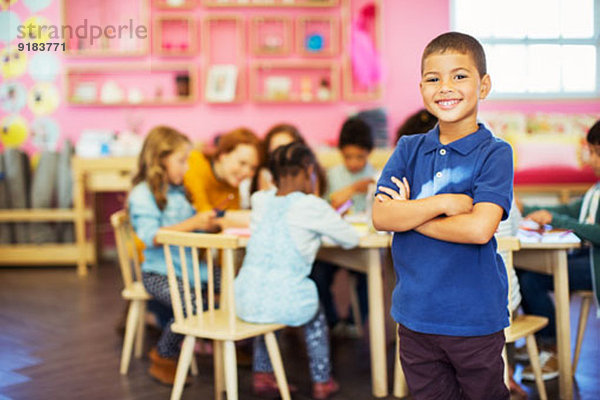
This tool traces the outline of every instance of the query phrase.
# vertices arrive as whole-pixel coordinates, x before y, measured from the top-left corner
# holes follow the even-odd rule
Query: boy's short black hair
[[[396,134],[396,140],[399,140],[402,136],[406,135],[410,135],[429,132],[437,124],[438,118],[425,109],[421,109],[408,117],[401,126],[397,129]]]
[[[341,149],[348,145],[353,145],[364,149],[370,152],[373,149],[374,145],[371,128],[367,123],[360,119],[352,116],[345,121],[341,129],[338,141],[338,148]]]
[[[423,53],[421,63],[421,73],[423,73],[423,67],[425,59],[432,54],[438,53],[441,54],[451,51],[458,52],[464,54],[468,54],[472,57],[481,78],[482,77],[487,74],[486,59],[484,49],[477,39],[469,35],[458,32],[447,32],[436,37],[427,45]]]
[[[594,145],[600,145],[600,120],[598,120],[588,131],[586,139],[589,144]]]

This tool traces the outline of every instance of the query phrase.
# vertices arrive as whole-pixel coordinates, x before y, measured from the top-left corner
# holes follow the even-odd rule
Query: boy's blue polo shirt
[[[501,258],[496,251],[497,246],[494,238],[485,245],[453,243],[430,238],[412,230],[394,233],[392,252],[397,280],[392,299],[392,315],[395,320],[412,330],[424,333],[457,336],[477,336],[490,334],[498,331],[509,325],[507,303],[508,290],[505,267]],[[474,203],[489,202],[499,205],[504,211],[503,220],[507,217],[511,206],[513,187],[512,149],[509,144],[494,136],[483,124],[479,124],[479,131],[444,146],[439,141],[439,130],[438,126],[425,134],[403,136],[383,170],[378,186],[386,186],[397,190],[390,177],[407,178],[411,189],[411,200],[446,193],[465,194],[473,198]]]

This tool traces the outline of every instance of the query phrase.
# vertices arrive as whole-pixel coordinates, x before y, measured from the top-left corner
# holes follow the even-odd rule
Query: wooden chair
[[[577,291],[573,293],[578,294],[581,298],[581,303],[579,319],[578,323],[576,344],[573,358],[572,367],[573,375],[575,375],[578,363],[583,339],[586,327],[591,303],[594,295],[593,291]]]
[[[516,317],[512,315],[512,310],[509,309],[511,325],[505,329],[506,343],[513,343],[517,340],[524,338],[526,339],[526,345],[531,365],[534,372],[536,385],[540,399],[547,400],[547,395],[543,379],[539,357],[539,353],[534,334],[543,328],[548,324],[548,319],[544,317],[532,315],[517,315]],[[505,263],[509,281],[509,300],[511,297],[510,275],[512,275],[513,265],[513,252],[520,249],[520,243],[518,239],[514,237],[497,237],[498,247],[498,252],[506,251]],[[506,346],[503,352],[503,356],[505,364],[505,372],[504,376],[507,387],[509,380],[507,359],[506,356]]]
[[[145,326],[146,303],[153,298],[145,289],[142,282],[140,261],[137,247],[135,241],[135,234],[125,210],[121,210],[111,215],[110,219],[114,232],[122,279],[125,287],[121,293],[123,299],[129,302],[120,367],[120,372],[123,376],[127,374],[133,348],[135,343],[135,357],[140,358],[142,354]],[[192,375],[197,375],[197,367],[195,360],[192,365]]]
[[[520,315],[512,319],[512,312],[511,315],[511,325],[505,329],[506,343],[512,343],[518,339],[525,338],[528,352],[531,362],[534,371],[537,389],[541,400],[546,400],[547,396],[542,376],[538,349],[535,340],[534,334],[540,330],[548,324],[548,319],[544,317],[529,315]],[[396,358],[394,376],[394,385],[393,389],[395,398],[405,397],[408,393],[408,388],[401,367],[399,360],[399,339],[396,333]],[[507,251],[506,264],[509,280],[513,266],[513,251],[517,251],[520,247],[520,243],[517,238],[509,237],[497,238],[498,246],[498,252],[503,251]],[[503,354],[505,365],[504,379],[507,386],[509,377],[506,356],[506,347]],[[509,300],[511,296],[511,290],[509,286]]]
[[[215,399],[220,400],[225,388],[228,400],[238,399],[236,354],[234,342],[243,339],[264,335],[266,344],[282,399],[289,400],[290,394],[279,350],[274,332],[285,327],[279,324],[256,324],[244,322],[236,317],[233,285],[234,275],[234,251],[239,248],[238,237],[221,234],[184,233],[159,229],[156,239],[158,243],[163,244],[166,257],[169,285],[175,319],[171,327],[172,331],[185,336],[178,363],[175,381],[171,396],[172,400],[180,399],[191,359],[196,338],[205,338],[214,340]],[[199,260],[200,250],[204,250],[208,273],[207,310],[203,310]],[[216,251],[221,251],[221,289],[218,308],[215,303],[215,290],[213,256]],[[178,248],[181,262],[183,297],[179,290],[171,253],[174,246]],[[185,255],[191,249],[194,287],[190,285],[187,262]]]
[[[125,210],[121,210],[111,215],[110,221],[114,231],[122,279],[125,287],[121,293],[123,298],[129,302],[126,324],[124,341],[121,358],[120,372],[123,376],[127,374],[133,348],[135,341],[135,357],[140,358],[142,354],[145,319],[146,304],[152,297],[145,289],[141,280],[141,268],[137,250],[134,239],[135,235],[127,214]]]

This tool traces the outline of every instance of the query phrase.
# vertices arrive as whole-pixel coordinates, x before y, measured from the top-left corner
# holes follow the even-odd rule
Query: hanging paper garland
[[[0,85],[0,108],[4,111],[11,114],[18,113],[23,108],[26,103],[26,98],[27,94],[25,86],[21,82],[15,81],[10,82],[5,82]]]
[[[18,147],[24,143],[28,135],[28,130],[27,121],[19,115],[10,115],[3,118],[0,125],[0,139],[4,146],[11,148]]]
[[[50,82],[55,80],[59,73],[60,69],[60,63],[58,58],[54,54],[45,52],[39,52],[34,55],[29,63],[28,69],[29,73],[33,80]]]
[[[52,3],[52,0],[23,0],[24,4],[28,7],[31,12],[37,12],[46,8]]]
[[[0,42],[8,43],[17,38],[19,25],[21,25],[21,21],[17,14],[11,11],[0,11]]]
[[[37,115],[46,115],[50,114],[56,110],[59,104],[60,99],[58,90],[54,84],[44,82],[38,83],[31,88],[28,97],[28,106],[33,113]]]
[[[58,124],[54,119],[47,117],[41,117],[35,119],[31,127],[31,139],[34,145],[41,151],[56,151],[60,134],[60,130]]]
[[[19,51],[17,47],[13,45],[9,47],[4,48],[0,53],[0,58],[2,77],[5,79],[15,78],[23,75],[27,67],[27,53]]]

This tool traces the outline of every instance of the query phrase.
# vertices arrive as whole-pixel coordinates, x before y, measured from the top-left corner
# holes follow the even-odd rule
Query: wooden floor
[[[107,263],[91,271],[88,279],[78,279],[73,268],[0,268],[0,399],[169,399],[170,389],[154,382],[146,373],[148,362],[147,357],[132,360],[128,376],[122,377],[118,372],[122,337],[115,329],[125,305],[120,299],[120,278],[114,264]],[[341,384],[343,390],[333,399],[371,399],[368,345],[365,339],[334,339],[332,343],[334,374]],[[587,400],[600,400],[600,321],[590,315],[575,387],[576,399]],[[290,329],[283,334],[280,339],[286,371],[290,380],[300,388],[294,399],[302,400],[311,398],[306,358],[301,339],[296,330]],[[200,374],[184,391],[183,399],[213,399],[212,357],[199,357]],[[251,370],[249,366],[239,366],[240,399],[256,399],[250,393]],[[547,382],[550,399],[557,399],[557,380]],[[576,323],[579,304],[575,299],[572,303],[572,320]],[[390,378],[392,373],[393,346],[388,350]],[[525,387],[536,399],[534,384]],[[157,336],[150,336],[145,344],[148,348]]]

